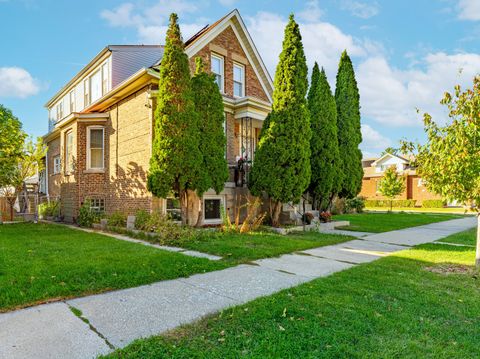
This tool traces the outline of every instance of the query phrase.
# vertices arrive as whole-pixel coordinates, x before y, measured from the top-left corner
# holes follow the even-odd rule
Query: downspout
[[[48,164],[49,166],[48,157],[48,150],[47,148],[45,159],[46,159],[45,170],[45,176],[46,192],[47,200],[49,200],[49,189],[48,172]]]

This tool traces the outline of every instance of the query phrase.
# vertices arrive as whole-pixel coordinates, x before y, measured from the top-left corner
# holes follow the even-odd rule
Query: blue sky
[[[169,13],[173,11],[179,13],[182,30],[185,38],[207,24],[213,22],[234,8],[238,8],[272,76],[281,46],[283,31],[288,15],[293,12],[300,24],[309,67],[316,61],[325,68],[333,89],[340,52],[347,48],[354,63],[361,96],[362,130],[364,138],[362,149],[367,157],[377,154],[390,145],[395,146],[402,137],[423,140],[422,121],[415,108],[430,112],[435,119],[444,120],[447,113],[438,103],[444,91],[451,90],[456,83],[469,86],[474,75],[480,72],[480,52],[478,39],[480,35],[480,0],[315,0],[311,1],[265,0],[248,1],[232,0],[150,0],[102,1],[0,0],[0,36],[2,47],[0,58],[0,102],[11,109],[22,121],[27,132],[36,136],[44,134],[47,128],[47,113],[42,105],[107,44],[163,43],[165,28]]]

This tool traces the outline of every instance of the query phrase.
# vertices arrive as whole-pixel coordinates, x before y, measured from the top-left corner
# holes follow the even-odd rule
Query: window
[[[102,95],[102,74],[100,70],[97,71],[97,72],[93,74],[90,78],[90,88],[91,92],[90,96],[90,100],[92,103],[99,99]]]
[[[103,213],[105,210],[105,199],[101,198],[92,198],[94,199],[90,199],[90,209],[98,213]]]
[[[70,113],[75,112],[75,90],[72,90],[69,95],[70,105]]]
[[[221,209],[223,202],[223,201],[222,197],[206,197],[203,202],[204,202],[204,215],[205,223],[217,223],[221,221]]]
[[[215,75],[215,79],[220,91],[223,92],[224,90],[224,82],[223,78],[224,74],[224,61],[223,57],[211,54],[211,70],[214,75]]]
[[[87,77],[84,81],[84,107],[88,106],[90,103],[90,79],[88,78]]]
[[[172,198],[167,198],[166,203],[166,211],[167,217],[175,221],[181,221],[181,211],[180,200],[177,198],[170,197]]]
[[[73,172],[74,167],[73,164],[73,133],[74,132],[70,131],[66,133],[65,140],[65,173],[69,173]]]
[[[61,159],[60,155],[58,155],[53,157],[53,174],[57,174],[61,172]]]
[[[102,95],[105,95],[108,91],[109,77],[109,73],[108,62],[105,62],[102,66]]]
[[[245,69],[243,65],[235,64],[234,63],[233,70],[233,95],[236,97],[245,97],[244,93],[245,93],[244,89],[245,77]]]
[[[56,109],[57,113],[56,115],[57,119],[57,121],[62,119],[63,117],[63,98],[57,105]]]
[[[423,186],[423,182],[422,178],[419,178],[418,181],[417,187],[422,187]]]
[[[87,169],[104,169],[104,127],[89,127],[87,130]]]

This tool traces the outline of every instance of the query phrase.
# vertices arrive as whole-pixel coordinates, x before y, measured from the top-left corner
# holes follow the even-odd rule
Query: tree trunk
[[[478,270],[480,270],[480,213],[478,213],[477,216],[477,231],[476,250],[476,258],[475,263],[477,271]]]
[[[182,225],[186,225],[188,221],[188,205],[187,192],[184,190],[180,190],[179,193],[180,203],[181,209]]]
[[[272,222],[272,226],[275,227],[279,227],[280,223],[279,219],[281,212],[282,207],[282,203],[279,201],[274,201],[273,206],[271,202],[270,207],[270,214]]]
[[[196,227],[202,227],[203,225],[203,206],[202,199],[199,199],[199,207],[198,216],[196,224]]]

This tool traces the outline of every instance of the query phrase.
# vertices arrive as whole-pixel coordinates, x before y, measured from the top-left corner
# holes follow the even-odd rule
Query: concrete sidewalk
[[[350,268],[358,264],[370,262],[384,256],[406,249],[410,246],[434,241],[452,234],[474,227],[477,218],[471,217],[379,234],[368,235],[363,238],[335,245],[308,250],[279,257],[258,260],[252,265],[241,265],[220,271],[198,274],[191,277],[156,283],[149,285],[34,307],[0,315],[0,358],[92,358],[125,346],[136,339],[162,333],[183,324],[189,323],[228,307],[244,303],[259,297],[269,295],[284,289]],[[71,311],[72,307],[82,312],[80,318]]]

